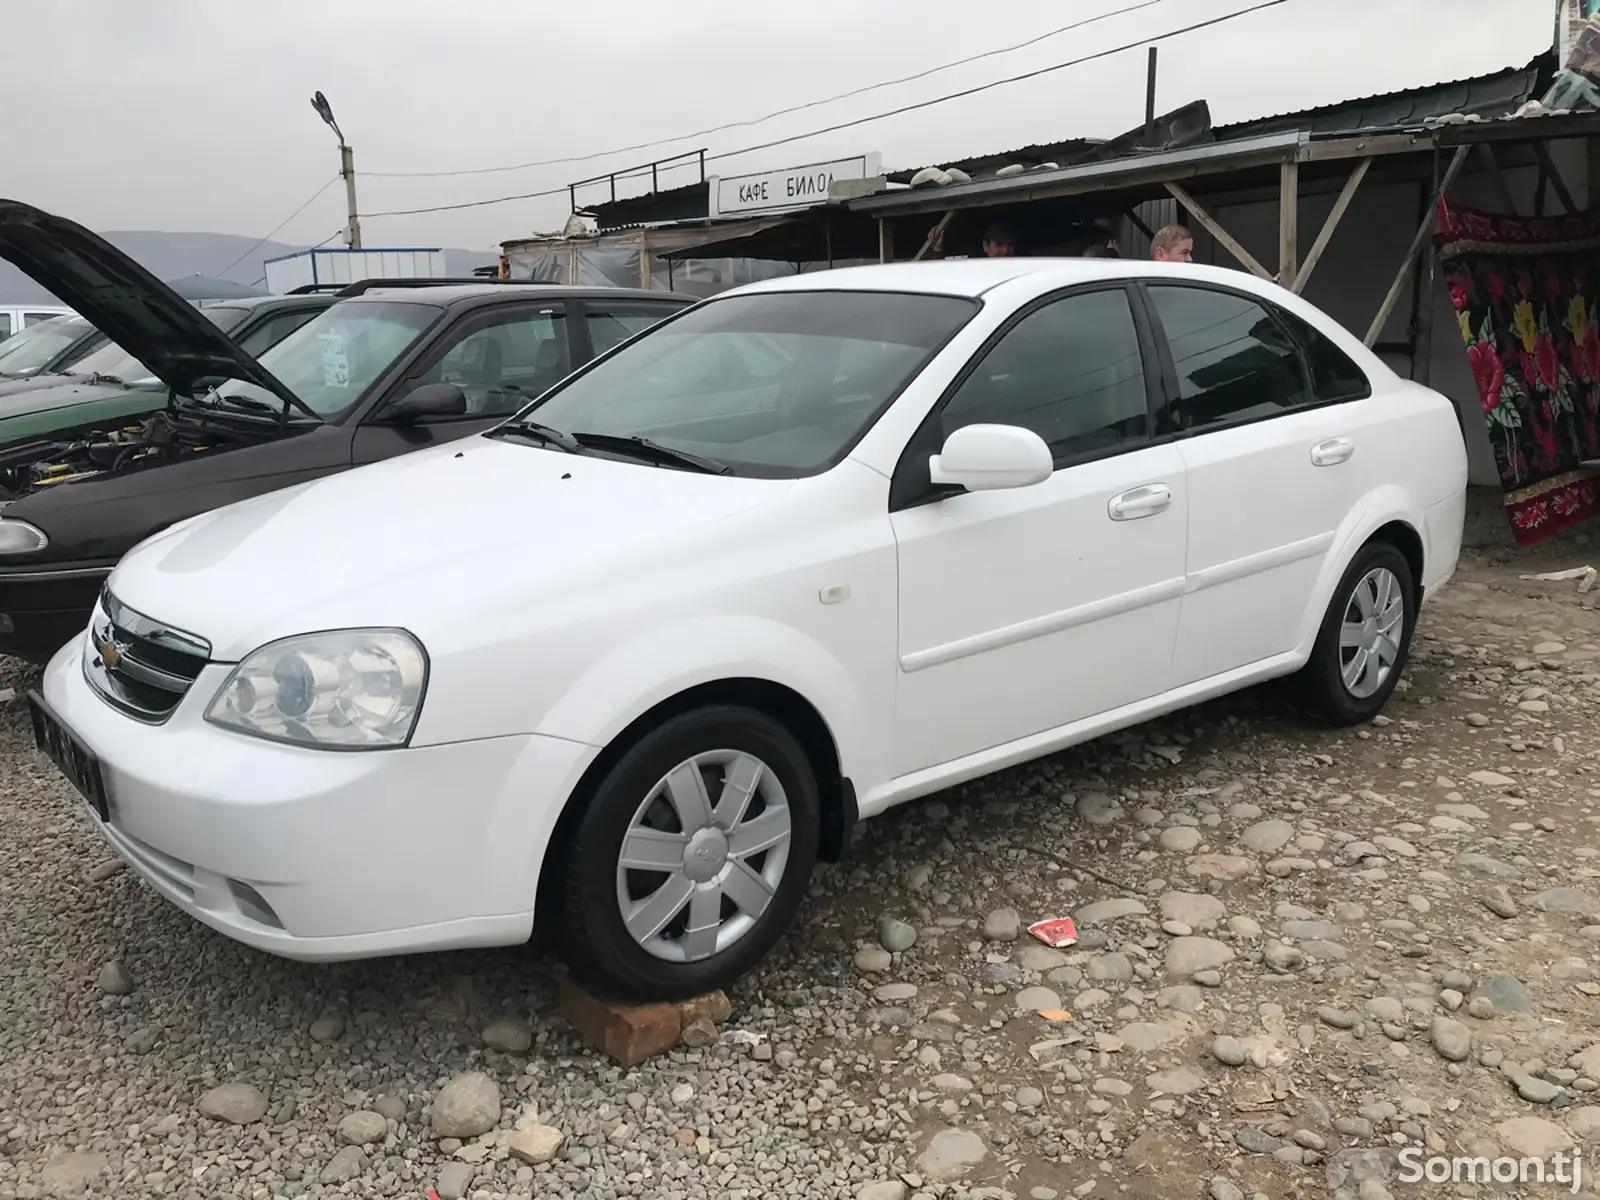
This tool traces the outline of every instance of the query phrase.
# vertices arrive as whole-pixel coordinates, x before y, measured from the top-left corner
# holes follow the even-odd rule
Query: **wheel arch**
[[[714,705],[730,705],[752,709],[779,721],[797,738],[812,764],[817,779],[821,817],[818,856],[824,862],[841,862],[859,815],[854,784],[843,772],[838,743],[826,719],[813,703],[791,686],[760,677],[738,676],[713,679],[689,686],[659,701],[631,720],[612,737],[584,770],[557,819],[540,865],[535,915],[548,920],[558,908],[560,872],[551,868],[564,856],[574,828],[602,780],[628,748],[650,729],[675,716]]]
[[[1396,546],[1413,571],[1414,601],[1419,608],[1423,593],[1423,573],[1426,561],[1426,544],[1422,533],[1423,521],[1421,511],[1404,488],[1392,486],[1377,490],[1351,511],[1339,529],[1327,554],[1312,602],[1303,616],[1297,656],[1303,661],[1309,658],[1324,616],[1339,582],[1355,557],[1373,541],[1385,541]]]

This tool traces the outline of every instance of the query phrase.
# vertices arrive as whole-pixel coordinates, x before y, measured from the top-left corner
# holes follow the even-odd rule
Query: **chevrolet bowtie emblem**
[[[98,646],[98,652],[101,663],[106,669],[114,669],[120,660],[122,652],[121,648],[116,641],[109,639]]]

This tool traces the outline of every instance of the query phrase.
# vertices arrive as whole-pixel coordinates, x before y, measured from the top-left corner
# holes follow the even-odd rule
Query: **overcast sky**
[[[0,191],[105,230],[141,229],[266,235],[338,171],[336,142],[307,102],[321,88],[355,151],[361,211],[371,214],[558,188],[574,180],[703,146],[715,154],[782,138],[1139,40],[1256,4],[1262,0],[1167,0],[1018,51],[749,127],[589,161],[451,178],[388,178],[379,173],[468,170],[578,155],[672,138],[830,96],[1036,36],[1074,20],[1127,8],[1139,0],[813,0],[797,4],[736,0],[152,0],[10,0],[0,61]],[[1551,44],[1555,0],[1287,0],[1276,7],[1161,43],[1159,109],[1205,98],[1218,124],[1521,65]],[[724,175],[878,150],[892,169],[1078,136],[1114,136],[1142,120],[1145,52],[1140,48],[971,97],[713,164]],[[366,218],[365,244],[480,247],[562,225],[569,207],[561,196],[416,216]],[[335,234],[344,222],[343,190],[330,186],[275,238],[309,245]]]

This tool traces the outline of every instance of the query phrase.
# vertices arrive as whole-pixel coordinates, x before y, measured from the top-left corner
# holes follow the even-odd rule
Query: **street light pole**
[[[316,91],[311,100],[311,105],[321,118],[335,133],[338,138],[340,151],[340,175],[344,181],[347,205],[347,225],[345,233],[346,245],[353,250],[358,250],[362,247],[357,201],[352,149],[346,142],[334,118],[331,107],[322,92]]]

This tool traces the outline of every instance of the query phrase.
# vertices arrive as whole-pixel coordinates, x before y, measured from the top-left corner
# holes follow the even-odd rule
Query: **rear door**
[[[1165,282],[1144,287],[1161,347],[1167,425],[1186,464],[1189,495],[1186,577],[1172,682],[1177,688],[1293,651],[1323,563],[1346,516],[1364,493],[1360,435],[1369,388],[1364,377],[1314,381],[1301,335],[1310,328],[1255,296],[1210,285]]]
[[[464,437],[502,422],[570,373],[582,355],[565,303],[542,301],[501,305],[472,311],[442,332],[422,354],[415,358],[404,379],[364,415],[353,442],[353,461],[357,466]],[[464,416],[427,419],[402,425],[386,419],[385,412],[395,401],[421,385],[440,382],[454,383],[463,389],[469,409]]]

